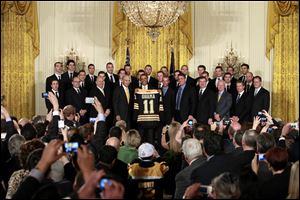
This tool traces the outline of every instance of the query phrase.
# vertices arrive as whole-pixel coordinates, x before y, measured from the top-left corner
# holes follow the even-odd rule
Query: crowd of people
[[[35,116],[31,119],[22,118],[18,119],[8,113],[9,108],[1,107],[1,198],[15,199],[64,198],[119,198],[133,199],[153,198],[157,199],[208,198],[218,199],[229,198],[299,198],[299,122],[285,122],[276,120],[269,114],[270,94],[262,85],[261,76],[254,76],[246,63],[241,66],[242,76],[238,79],[234,79],[234,68],[228,67],[225,73],[221,66],[216,66],[212,80],[204,65],[198,65],[199,78],[193,79],[188,74],[188,66],[184,65],[171,76],[166,67],[162,67],[155,78],[151,76],[152,68],[150,64],[137,71],[136,77],[132,74],[130,65],[126,65],[118,71],[118,75],[113,74],[114,68],[112,62],[106,65],[107,72],[101,71],[96,76],[94,64],[88,65],[88,74],[83,70],[75,73],[75,62],[70,59],[67,63],[67,70],[64,74],[62,63],[57,62],[53,65],[55,73],[46,79],[46,88],[45,103],[48,110],[46,117]]]

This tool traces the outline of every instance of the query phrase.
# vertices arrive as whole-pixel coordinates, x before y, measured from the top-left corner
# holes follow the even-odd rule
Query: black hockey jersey
[[[161,112],[163,112],[163,104],[162,99],[161,90],[153,89],[151,90],[137,89],[135,90],[134,99],[134,118],[137,122],[137,123],[142,125],[143,126],[157,126],[160,119]]]

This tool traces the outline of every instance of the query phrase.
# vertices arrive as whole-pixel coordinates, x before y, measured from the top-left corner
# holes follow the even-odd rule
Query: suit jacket
[[[215,101],[217,102],[216,105],[216,112],[218,115],[219,113],[222,119],[224,117],[229,118],[230,116],[230,111],[232,104],[232,98],[231,94],[225,91],[222,94],[222,95],[219,101]],[[218,93],[217,96],[216,98],[218,98]]]
[[[163,105],[164,109],[163,116],[163,120],[166,124],[170,124],[175,114],[175,93],[173,89],[169,87],[166,92],[164,96],[162,90]]]
[[[113,76],[115,80],[114,84],[113,81],[112,83],[108,76],[108,73],[105,73],[106,79],[104,79],[110,82],[110,83],[113,87],[113,89],[116,87],[119,81],[119,79],[118,75],[114,74],[113,75]]]
[[[58,80],[55,74],[52,75],[46,78],[46,83],[45,92],[51,91],[51,82],[54,80]],[[61,76],[61,80],[59,80],[59,91],[61,91],[62,85],[61,87],[62,81],[62,74]]]
[[[213,115],[216,108],[216,94],[207,87],[206,88],[204,92],[203,92],[201,96],[200,95],[198,90],[197,93],[197,98],[196,103],[197,101],[196,118],[197,122],[203,123],[204,124],[208,124],[208,120],[209,118],[213,118]]]
[[[81,92],[79,95],[76,91],[73,87],[69,89],[68,89],[65,95],[65,101],[66,105],[73,105],[76,109],[77,114],[81,109],[86,109],[87,107],[85,103],[85,98],[87,95],[87,91],[85,89],[81,90]]]
[[[89,93],[92,88],[96,86],[96,82],[95,84],[97,77],[98,76],[93,75],[94,77],[94,81],[92,81],[89,74],[87,74],[85,80],[86,88],[88,92]]]
[[[244,75],[241,76],[237,79],[243,81],[245,84],[246,82],[246,76],[244,80],[244,82],[243,79]]]
[[[104,96],[103,94],[100,90],[99,88],[95,87],[92,88],[88,96],[91,97],[92,97],[96,96],[97,98],[101,103],[103,107],[105,113],[106,109],[111,109],[112,106],[111,103],[112,102],[111,93],[108,86],[106,85],[105,84],[104,91]],[[96,117],[97,117],[98,113],[94,107],[95,106],[90,105],[90,111],[89,116],[93,118]]]
[[[132,90],[132,91],[136,90],[134,89],[139,87],[139,81],[136,77],[132,76],[131,77],[131,82],[129,86]]]
[[[249,94],[248,94],[244,91],[243,95],[240,98],[238,102],[237,101],[237,95],[233,97],[233,101],[232,110],[231,116],[235,116],[239,117],[239,122],[241,123],[251,121],[250,117],[251,105],[251,98]]]
[[[181,100],[180,105],[180,116],[183,121],[185,121],[188,117],[190,115],[194,116],[195,111],[196,107],[196,92],[194,88],[186,84],[186,85],[183,91],[182,92]],[[178,87],[176,91],[175,99],[176,100],[177,93],[178,91]],[[175,105],[176,105],[176,101],[175,100]],[[182,123],[181,121],[180,123]]]
[[[152,77],[150,77],[149,82],[148,84],[152,86],[154,88],[152,89],[157,89],[158,87],[158,80]]]
[[[208,87],[212,90],[216,92],[218,91],[216,84],[216,82],[217,78],[213,78],[215,79],[211,79],[208,84]]]
[[[69,89],[73,87],[72,84],[72,79],[69,78],[69,75],[67,70],[66,72],[61,75],[61,88],[64,93]],[[73,77],[77,76],[78,74],[78,73],[74,71],[73,73]]]
[[[199,167],[198,167],[192,172],[191,177],[193,183],[198,182],[199,182],[204,185],[210,185],[213,178],[214,178],[224,172],[230,172],[234,173],[235,167],[233,157],[228,154],[217,154],[212,157],[206,162]]]
[[[249,89],[247,87],[247,83],[245,83],[245,91],[250,94],[253,94],[255,90],[253,83],[251,85]]]
[[[206,158],[205,157],[201,157],[199,158],[191,163],[192,164],[182,170],[176,175],[175,180],[176,184],[175,197],[173,198],[178,199],[182,199],[183,196],[187,187],[191,185],[192,183],[191,175],[193,171],[197,168],[201,166],[206,162]]]
[[[132,89],[129,87],[130,98],[130,102],[128,104],[125,91],[123,87],[124,86],[119,86],[114,90],[113,97],[113,107],[115,114],[115,116],[120,115],[120,116],[122,120],[126,121],[127,124],[127,128],[130,129],[132,117],[133,109],[133,104],[134,100],[133,93]]]
[[[59,104],[59,108],[63,109],[64,107],[64,94],[61,92],[59,92],[58,102]],[[46,98],[45,99],[45,103],[49,114],[50,111],[53,107],[52,103]],[[52,92],[53,93],[51,89],[49,92]]]
[[[189,76],[187,76],[186,84],[192,87],[195,87],[195,79],[194,79]]]
[[[258,112],[261,112],[263,109],[267,111],[267,112],[269,111],[270,101],[270,95],[269,91],[262,87],[261,88],[257,94],[258,95],[254,96],[254,92],[251,94],[250,94],[252,97],[252,103],[251,114],[251,118],[253,121],[253,117],[258,115]]]
[[[232,95],[232,97],[237,95],[236,84],[231,83],[230,87],[229,85],[229,90],[227,90],[227,86],[225,84],[225,90]]]

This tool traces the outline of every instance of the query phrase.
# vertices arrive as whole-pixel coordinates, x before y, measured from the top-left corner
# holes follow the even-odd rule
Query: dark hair
[[[146,72],[142,69],[139,69],[138,72],[139,73],[143,72],[144,73]]]
[[[74,63],[75,66],[75,61],[73,60],[68,60],[67,63],[68,66],[70,63]]]
[[[205,72],[206,68],[204,65],[200,65],[197,67],[199,71],[199,68],[203,68]]]
[[[90,123],[88,123],[84,124],[85,125],[79,127],[78,129],[79,133],[84,139],[85,141],[88,137],[88,136],[93,134],[94,130],[94,126]]]
[[[224,69],[220,66],[216,66],[215,69],[216,70],[217,69],[221,69],[222,72],[223,70]]]
[[[205,152],[210,156],[219,153],[221,153],[223,149],[223,140],[221,135],[214,133],[210,133],[206,135],[208,136],[204,138],[204,146]]]
[[[224,74],[224,78],[225,76],[225,75],[229,75],[232,76],[232,74],[228,72],[227,72],[225,73]]]
[[[98,73],[98,77],[100,74],[105,74],[105,72],[103,71],[99,71]]]
[[[233,136],[234,139],[236,144],[240,146],[242,146],[242,144],[243,132],[240,130],[239,130],[235,132]]]
[[[80,74],[82,72],[86,73],[85,70],[81,70],[77,73]]]
[[[90,66],[94,66],[95,68],[95,65],[93,64],[89,64],[88,67],[89,70]]]
[[[100,161],[106,164],[112,164],[113,160],[117,158],[117,155],[118,153],[115,147],[109,145],[106,145],[102,146],[102,147],[99,152],[99,161]]]
[[[26,140],[31,140],[37,137],[37,132],[35,128],[31,123],[28,123],[24,125],[21,129],[21,135],[23,135]]]
[[[254,75],[253,80],[255,79],[259,79],[261,83],[262,79],[260,76],[255,76]]]
[[[161,69],[165,68],[165,70],[166,68],[168,72],[168,68],[166,66],[162,66]]]
[[[248,69],[249,69],[249,65],[245,63],[244,62],[241,66],[241,67],[246,66],[247,68]]]
[[[241,83],[244,87],[245,85],[245,84],[242,80],[238,80],[237,79],[236,84]]]
[[[62,66],[62,63],[60,62],[55,62],[54,64],[54,68],[57,64],[61,64]]]
[[[204,76],[200,76],[199,79],[199,80],[204,79],[207,81],[208,81]]]
[[[257,143],[257,149],[258,153],[265,153],[271,148],[275,146],[275,141],[274,137],[271,134],[264,132],[260,134],[259,134],[256,139]]]
[[[110,128],[109,133],[109,137],[116,137],[121,140],[122,136],[122,132],[121,128],[117,126],[114,126]]]
[[[174,74],[177,72],[182,73],[180,70],[175,70]]]
[[[287,166],[288,160],[288,154],[287,149],[280,147],[274,147],[270,149],[266,152],[266,158],[268,162],[275,171],[278,171],[283,169]]]
[[[53,79],[52,81],[51,79],[51,84],[50,85],[54,84],[52,83],[54,82],[58,82],[59,85],[59,81],[55,79]]]
[[[122,72],[120,71],[124,71],[125,73],[125,69],[122,68],[118,70],[118,75]]]
[[[185,78],[187,77],[181,72],[178,74],[178,77],[181,76]]]
[[[46,125],[44,123],[40,122],[35,125],[35,126],[37,133],[37,137],[39,138],[45,135],[46,129]]]
[[[230,68],[232,68],[234,72],[234,67],[230,66],[229,66],[228,65],[227,70]]]
[[[152,70],[152,66],[149,64],[148,64],[143,68],[150,67]]]
[[[125,67],[130,67],[131,69],[131,65],[129,64],[125,64],[124,67],[125,70]]]
[[[205,71],[201,74],[205,74],[204,73],[208,75],[209,77],[209,72]]]
[[[108,62],[107,64],[106,62],[106,68],[107,66],[107,65],[111,65],[114,66],[112,62]]]
[[[157,74],[160,73],[164,74],[163,73],[162,71],[158,71]]]

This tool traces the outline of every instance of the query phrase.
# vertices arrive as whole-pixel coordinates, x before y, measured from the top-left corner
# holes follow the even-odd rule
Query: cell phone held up
[[[68,143],[64,143],[63,146],[63,152],[68,153],[77,153],[79,147],[79,143],[77,142],[66,142]]]
[[[42,94],[42,98],[48,98],[48,93],[47,92],[43,92]]]
[[[94,97],[86,97],[85,99],[85,103],[88,104],[94,104]]]
[[[205,185],[201,185],[199,191],[200,192],[203,194],[206,194],[207,195],[211,193],[212,191],[212,186]]]
[[[259,117],[261,122],[266,122],[267,120],[266,116],[261,112],[258,112],[258,117]]]

